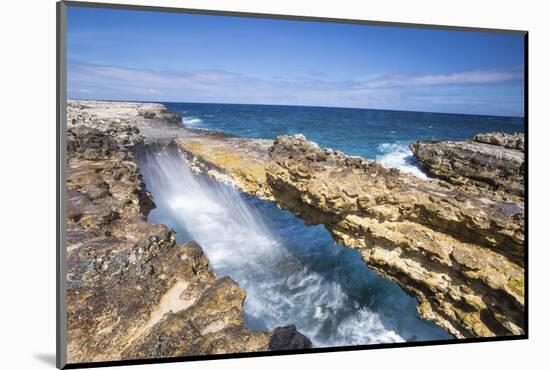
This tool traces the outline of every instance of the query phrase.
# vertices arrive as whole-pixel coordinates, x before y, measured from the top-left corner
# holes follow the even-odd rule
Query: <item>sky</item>
[[[67,36],[68,96],[72,99],[93,99],[170,102],[200,102],[324,106],[512,116],[524,116],[524,48],[522,35],[314,22],[127,10],[69,7]]]

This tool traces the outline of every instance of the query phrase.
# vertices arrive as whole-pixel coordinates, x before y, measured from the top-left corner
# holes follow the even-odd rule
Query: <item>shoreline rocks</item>
[[[396,282],[419,301],[418,311],[423,318],[434,321],[458,338],[522,334],[524,330],[524,277],[523,262],[524,256],[523,205],[481,195],[437,180],[427,181],[394,169],[387,169],[376,162],[348,156],[330,149],[324,149],[300,136],[280,136],[269,150],[270,159],[266,165],[267,180],[274,198],[280,206],[291,211],[309,223],[325,225],[337,242],[358,250],[369,267],[383,276]]]
[[[423,142],[412,149],[441,180],[423,180],[395,169],[388,169],[375,162],[324,149],[302,137],[280,137],[276,141],[247,139],[219,133],[184,128],[158,104],[90,102],[69,102],[70,122],[68,136],[69,167],[75,167],[69,176],[78,185],[70,190],[71,203],[75,209],[72,222],[77,223],[68,251],[76,253],[85,242],[112,245],[138,245],[153,235],[161,245],[172,245],[164,229],[145,230],[136,236],[132,230],[141,232],[146,215],[154,206],[140,178],[133,156],[135,149],[142,145],[177,145],[193,171],[230,184],[249,194],[274,201],[311,224],[324,224],[338,243],[358,250],[371,269],[396,282],[419,302],[418,311],[421,316],[436,323],[458,338],[524,334],[524,206],[519,180],[505,181],[510,168],[517,172],[522,143],[521,134],[511,138],[498,134],[480,134],[472,141],[444,144]],[[289,329],[266,332],[245,332],[244,328],[227,331],[240,345],[231,348],[227,343],[214,348],[199,336],[194,338],[211,351],[231,351],[277,348],[282,344],[307,346],[309,342]],[[157,356],[184,350],[173,336],[162,351],[154,353],[153,345],[165,330],[186,330],[185,310],[177,314],[164,314],[166,323],[146,330],[148,334],[141,336],[115,355],[136,356],[140,353]],[[433,165],[421,152],[432,153],[433,149],[442,151],[441,168],[445,169],[445,160],[460,163],[437,175],[437,163]],[[486,179],[497,173],[497,186],[456,170],[473,168],[470,163],[480,167]],[[182,289],[174,281],[158,288],[159,294],[152,299],[158,303],[170,289]],[[221,290],[239,296],[230,281],[225,281]],[[100,230],[105,233],[88,240],[90,230]],[[222,325],[210,322],[206,333]],[[106,246],[97,253],[115,254]],[[160,250],[179,249],[185,250],[186,246],[171,246]],[[236,312],[243,309],[234,300],[232,304]],[[140,326],[149,321],[147,314],[143,314]],[[236,316],[227,316],[228,322],[236,323]],[[453,153],[466,153],[457,159],[452,159]],[[110,326],[113,321],[108,321],[96,330]],[[479,161],[474,153],[485,153]],[[108,338],[106,343],[116,343],[117,339]],[[133,206],[131,213],[124,209]],[[124,206],[115,206],[119,200]]]
[[[410,147],[417,160],[433,175],[456,185],[460,185],[489,188],[493,190],[514,194],[523,197],[524,193],[524,134],[508,134],[497,132],[496,133],[478,134],[472,140],[460,141],[422,141],[413,143]]]
[[[490,144],[507,148],[516,150],[525,151],[525,135],[522,133],[514,133],[512,134],[500,132],[491,132],[489,133],[484,133],[478,134],[474,136],[473,141]]]
[[[135,158],[135,149],[146,141],[149,134],[156,138],[169,137],[176,132],[180,135],[186,131],[172,125],[176,116],[165,113],[165,107],[155,104],[86,102],[70,102],[68,103],[67,164],[67,361],[73,363],[263,351],[307,348],[312,344],[295,329],[265,331],[251,330],[244,325],[243,302],[247,294],[229,277],[219,277],[210,267],[207,259],[199,245],[193,242],[178,245],[173,231],[165,226],[147,223],[146,216],[155,205],[142,180]],[[153,132],[154,125],[158,125],[158,132]]]

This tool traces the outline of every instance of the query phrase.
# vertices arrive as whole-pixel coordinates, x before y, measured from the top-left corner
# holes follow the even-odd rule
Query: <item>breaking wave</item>
[[[182,117],[182,125],[185,126],[192,126],[197,125],[202,123],[202,121],[200,118],[194,117]]]
[[[376,160],[384,166],[388,168],[396,168],[402,171],[410,173],[420,178],[425,179],[429,178],[425,172],[421,168],[418,162],[414,156],[408,145],[399,143],[385,143],[379,145],[378,149],[381,154],[377,155]]]

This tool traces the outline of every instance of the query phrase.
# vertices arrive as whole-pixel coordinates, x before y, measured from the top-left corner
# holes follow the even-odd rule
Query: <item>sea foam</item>
[[[182,125],[185,126],[192,126],[203,123],[201,122],[203,121],[199,118],[190,116],[191,117],[183,117],[182,120]]]
[[[423,179],[429,179],[425,172],[423,172],[408,145],[401,143],[385,143],[379,145],[378,149],[382,153],[376,157],[376,160],[384,166],[388,168],[396,168],[400,170],[414,175]]]

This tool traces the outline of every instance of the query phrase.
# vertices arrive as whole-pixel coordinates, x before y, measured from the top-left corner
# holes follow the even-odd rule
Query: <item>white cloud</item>
[[[523,70],[516,68],[509,70],[484,70],[457,72],[446,74],[404,75],[400,74],[386,75],[366,81],[362,84],[362,88],[386,88],[405,87],[428,86],[439,86],[446,85],[450,86],[463,85],[496,84],[514,82],[521,82],[523,77]]]
[[[318,72],[309,73],[306,77],[289,76],[275,79],[261,78],[222,70],[166,71],[135,69],[91,64],[69,61],[68,75],[69,97],[74,98],[129,100],[183,101],[239,103],[312,105],[434,111],[455,111],[475,113],[498,114],[500,96],[492,97],[490,91],[480,93],[480,89],[509,84],[521,85],[523,69],[518,68],[503,70],[469,71],[444,74],[370,76],[355,80],[333,80],[328,75]],[[522,94],[516,93],[501,102],[506,105],[506,112],[522,113],[523,99]],[[450,88],[466,89],[472,88],[464,93],[462,99],[445,98]],[[462,101],[462,106],[457,105],[457,101]],[[422,99],[422,95],[431,97]],[[489,105],[487,98],[492,99]]]

